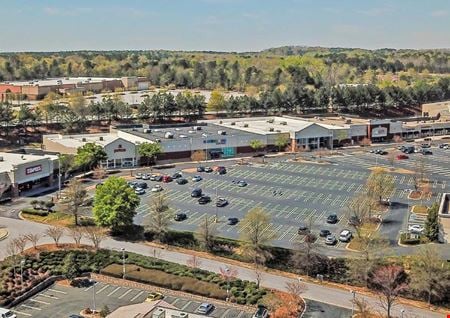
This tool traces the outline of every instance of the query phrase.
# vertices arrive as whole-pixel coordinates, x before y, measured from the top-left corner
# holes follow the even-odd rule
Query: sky
[[[11,0],[2,0],[0,8],[0,52],[27,51],[113,50],[153,49],[228,51],[234,52],[257,51],[268,48],[290,45],[336,47],[383,48],[450,48],[450,0],[121,0]]]

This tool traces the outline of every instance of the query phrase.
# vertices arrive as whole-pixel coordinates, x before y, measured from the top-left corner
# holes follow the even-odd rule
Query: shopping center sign
[[[28,167],[25,171],[26,175],[35,174],[33,173],[41,172],[42,170],[42,165],[35,165],[37,166]]]

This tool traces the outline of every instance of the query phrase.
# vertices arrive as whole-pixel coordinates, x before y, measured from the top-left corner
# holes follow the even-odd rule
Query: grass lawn
[[[361,229],[361,235],[362,237],[366,237],[371,235],[378,229],[379,223],[370,222],[365,224],[364,224],[362,228]],[[361,246],[361,242],[356,235],[350,242],[348,245],[348,248],[353,250],[357,250],[358,251],[362,249]]]
[[[23,218],[34,222],[43,223],[51,225],[68,227],[74,225],[74,217],[71,215],[65,213],[59,212],[54,212],[50,213],[46,216],[42,216],[25,213],[21,213]]]
[[[401,168],[387,168],[379,166],[375,166],[368,168],[368,169],[372,171],[379,170],[386,171],[384,172],[390,173],[407,174],[414,174],[414,171],[409,170]]]
[[[416,205],[412,207],[412,212],[418,214],[428,215],[428,209],[430,209],[426,206],[420,205]]]

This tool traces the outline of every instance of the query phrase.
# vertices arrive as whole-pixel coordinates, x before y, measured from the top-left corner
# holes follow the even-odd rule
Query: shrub
[[[43,217],[48,216],[49,212],[44,210],[38,210],[31,208],[24,208],[26,209],[22,209],[22,213],[26,214],[42,216]]]

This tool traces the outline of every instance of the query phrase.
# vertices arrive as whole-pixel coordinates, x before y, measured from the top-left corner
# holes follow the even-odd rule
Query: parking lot
[[[97,310],[101,310],[106,305],[112,311],[121,306],[139,303],[142,303],[147,297],[148,291],[98,282],[93,286],[80,288],[76,288],[58,284],[55,284],[25,301],[11,310],[20,318],[31,317],[39,318],[58,317],[67,317],[71,314],[79,314],[83,309],[88,307],[93,308],[94,296]],[[226,308],[217,304],[209,316],[220,318],[234,318],[238,317],[243,318],[252,317],[251,313],[246,312],[233,308]],[[166,295],[164,301],[184,311],[195,312],[201,302]]]

